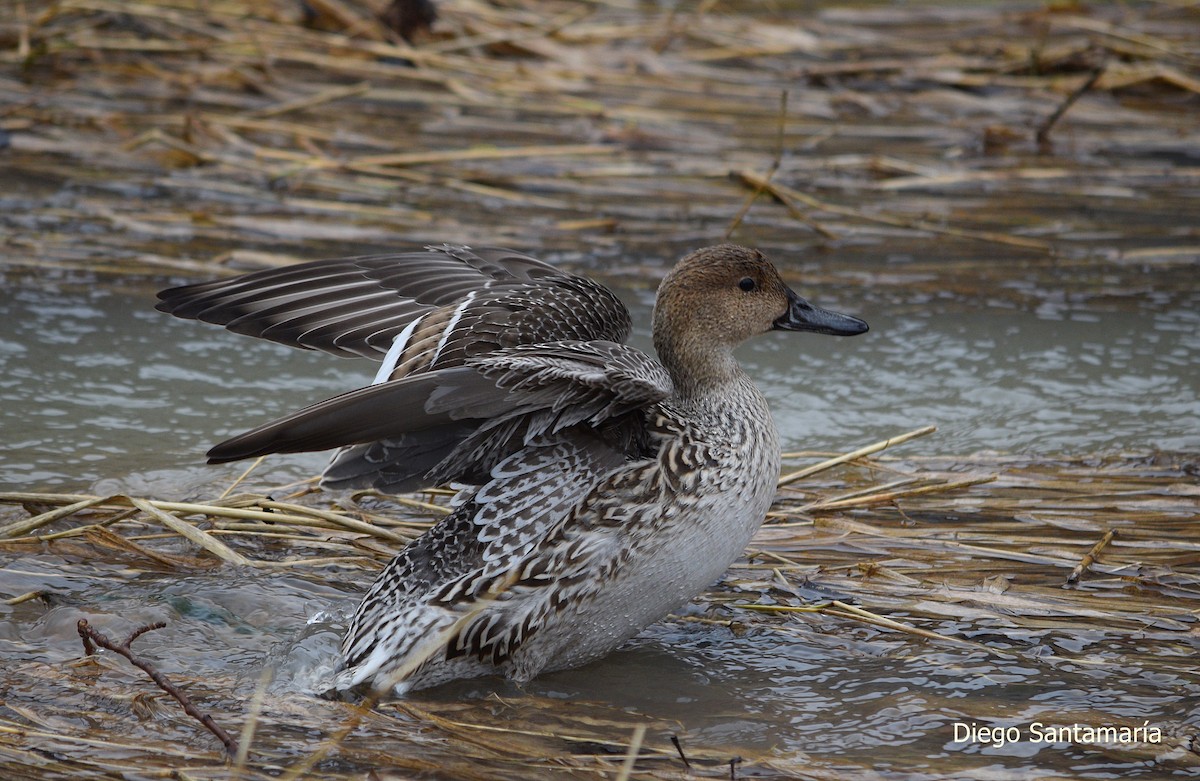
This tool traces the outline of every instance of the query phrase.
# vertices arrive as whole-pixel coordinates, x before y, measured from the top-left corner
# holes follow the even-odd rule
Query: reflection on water
[[[873,330],[850,339],[788,334],[767,335],[742,348],[741,359],[771,400],[786,449],[842,450],[931,422],[942,428],[939,436],[908,445],[907,453],[966,454],[985,450],[1046,455],[1108,451],[1185,450],[1200,448],[1200,290],[1145,297],[1119,307],[1079,304],[1024,311],[961,299],[920,302],[896,300],[894,289],[803,289],[816,302],[864,316]],[[283,348],[156,312],[153,308],[155,281],[33,284],[9,279],[0,298],[0,414],[5,449],[0,459],[0,485],[83,488],[150,491],[175,497],[237,472],[238,466],[201,468],[203,450],[220,439],[286,412],[370,381],[373,364]],[[312,474],[324,464],[321,456],[274,458],[274,472],[262,473],[283,482]],[[621,290],[641,331],[633,341],[648,350],[649,292]]]

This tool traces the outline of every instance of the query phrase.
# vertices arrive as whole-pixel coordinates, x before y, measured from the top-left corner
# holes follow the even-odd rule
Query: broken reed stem
[[[783,476],[779,480],[777,485],[781,487],[790,483],[836,466],[911,440],[937,431],[937,427],[931,425],[893,437],[881,441],[831,459],[801,469]]]
[[[780,98],[780,106],[775,155],[765,177],[765,182],[769,182],[778,170],[782,161],[787,111],[788,91],[783,89]],[[745,200],[742,206],[731,222],[724,234],[724,238],[727,242],[766,187],[764,186],[757,187]]]
[[[136,656],[132,651],[130,646],[133,641],[147,632],[164,628],[166,623],[162,622],[146,625],[135,629],[123,643],[116,643],[90,625],[86,618],[81,618],[77,623],[77,630],[83,642],[85,654],[90,656],[95,654],[97,646],[110,650],[122,656],[135,666],[141,669],[165,692],[176,700],[187,714],[198,721],[221,741],[230,757],[236,756],[238,752],[238,743],[207,714],[200,711],[186,694],[177,687],[148,661]]]
[[[741,172],[737,175],[744,181],[755,188],[752,194],[747,200],[742,210],[738,215],[736,221],[725,234],[727,239],[753,203],[764,192],[768,192],[787,209],[793,218],[807,225],[826,239],[834,240],[838,238],[837,234],[824,227],[821,223],[799,208],[794,201],[784,191],[789,189],[781,185],[776,185],[771,181],[782,160],[777,158],[764,177],[749,178],[748,172]]]
[[[941,634],[902,623],[837,600],[833,600],[826,604],[803,606],[748,604],[735,605],[738,608],[757,612],[774,613],[816,613],[853,619],[912,635],[973,647],[989,653],[1011,658],[1012,654],[973,641]]]
[[[646,731],[646,724],[637,724],[634,728],[627,752],[617,777],[616,781],[628,781],[632,772],[640,750]]]
[[[72,496],[72,500],[79,499],[67,505],[32,517],[24,520],[11,523],[0,528],[0,539],[25,535],[42,527],[80,511],[106,501],[103,497],[87,497],[80,499]]]
[[[89,507],[108,509],[133,505],[137,509],[145,511],[143,505],[167,514],[202,515],[210,517],[262,521],[280,525],[317,526],[327,529],[329,524],[403,544],[407,543],[407,538],[389,529],[367,523],[335,513],[280,502],[262,501],[259,506],[287,509],[281,513],[211,504],[187,503],[137,499],[122,495],[102,497],[62,494],[5,492],[0,494],[0,503],[44,503],[70,505],[29,519],[15,522],[0,528],[0,539],[24,535],[37,528]],[[399,503],[419,506],[425,509],[435,509],[444,514],[449,512],[448,508],[412,500],[404,502],[404,497],[391,497]]]
[[[219,496],[218,501],[224,500],[240,484],[265,460],[266,455],[257,457]]]
[[[195,526],[169,513],[165,512],[146,500],[135,497],[124,497],[136,507],[152,517],[168,528],[203,548],[228,563],[243,566],[251,566],[257,563],[239,554],[224,543]]]
[[[4,600],[1,604],[12,606],[18,605],[40,597],[47,592],[39,589],[27,592],[11,598]]]
[[[296,111],[312,108],[322,104],[365,94],[370,90],[371,86],[369,82],[362,82],[346,86],[336,86],[322,90],[313,95],[287,101],[276,106],[250,112],[250,116],[259,119],[265,119]]]
[[[1088,570],[1101,552],[1113,539],[1118,531],[1114,528],[1107,531],[1103,536],[1083,557],[1078,565],[1074,567],[1067,579],[1067,583],[1073,585],[1079,581],[1084,572]]]
[[[849,507],[889,502],[899,498],[908,497],[929,493],[947,491],[992,482],[998,478],[994,475],[957,481],[942,481],[927,485],[901,490],[872,493],[851,498],[817,502],[804,506],[802,511],[842,509]]]

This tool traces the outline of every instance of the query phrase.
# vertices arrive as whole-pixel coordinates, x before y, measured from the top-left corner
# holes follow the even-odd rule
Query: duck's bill
[[[814,306],[788,289],[789,305],[787,311],[773,323],[776,330],[805,331],[831,335],[848,336],[861,334],[868,330],[868,324],[859,318]]]

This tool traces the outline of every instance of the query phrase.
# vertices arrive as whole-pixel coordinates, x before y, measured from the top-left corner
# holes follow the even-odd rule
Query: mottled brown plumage
[[[517,253],[446,246],[419,253],[318,263],[164,292],[162,309],[297,346],[384,358],[377,384],[330,399],[220,444],[209,452],[214,462],[270,453],[343,447],[325,475],[334,485],[371,484],[392,490],[454,480],[471,484],[453,513],[402,551],[382,572],[360,605],[343,641],[344,667],[331,685],[338,692],[366,687],[404,691],[497,671],[518,680],[595,660],[700,592],[735,559],[763,520],[778,476],[779,444],[766,402],[731,355],[738,343],[773,329],[852,335],[867,330],[862,320],[813,307],[790,290],[761,253],[728,244],[696,251],[681,261],[660,285],[654,320],[654,343],[662,363],[621,343],[630,327],[627,311],[606,288]]]

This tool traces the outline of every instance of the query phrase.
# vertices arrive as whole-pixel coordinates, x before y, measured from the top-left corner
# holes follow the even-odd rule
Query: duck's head
[[[760,251],[727,244],[697,250],[682,259],[664,279],[658,290],[654,316],[655,347],[670,369],[680,362],[699,363],[705,355],[728,355],[732,349],[751,337],[774,330],[803,331],[842,336],[856,335],[868,331],[868,325],[858,318],[816,307],[798,295],[785,284],[773,264]]]

